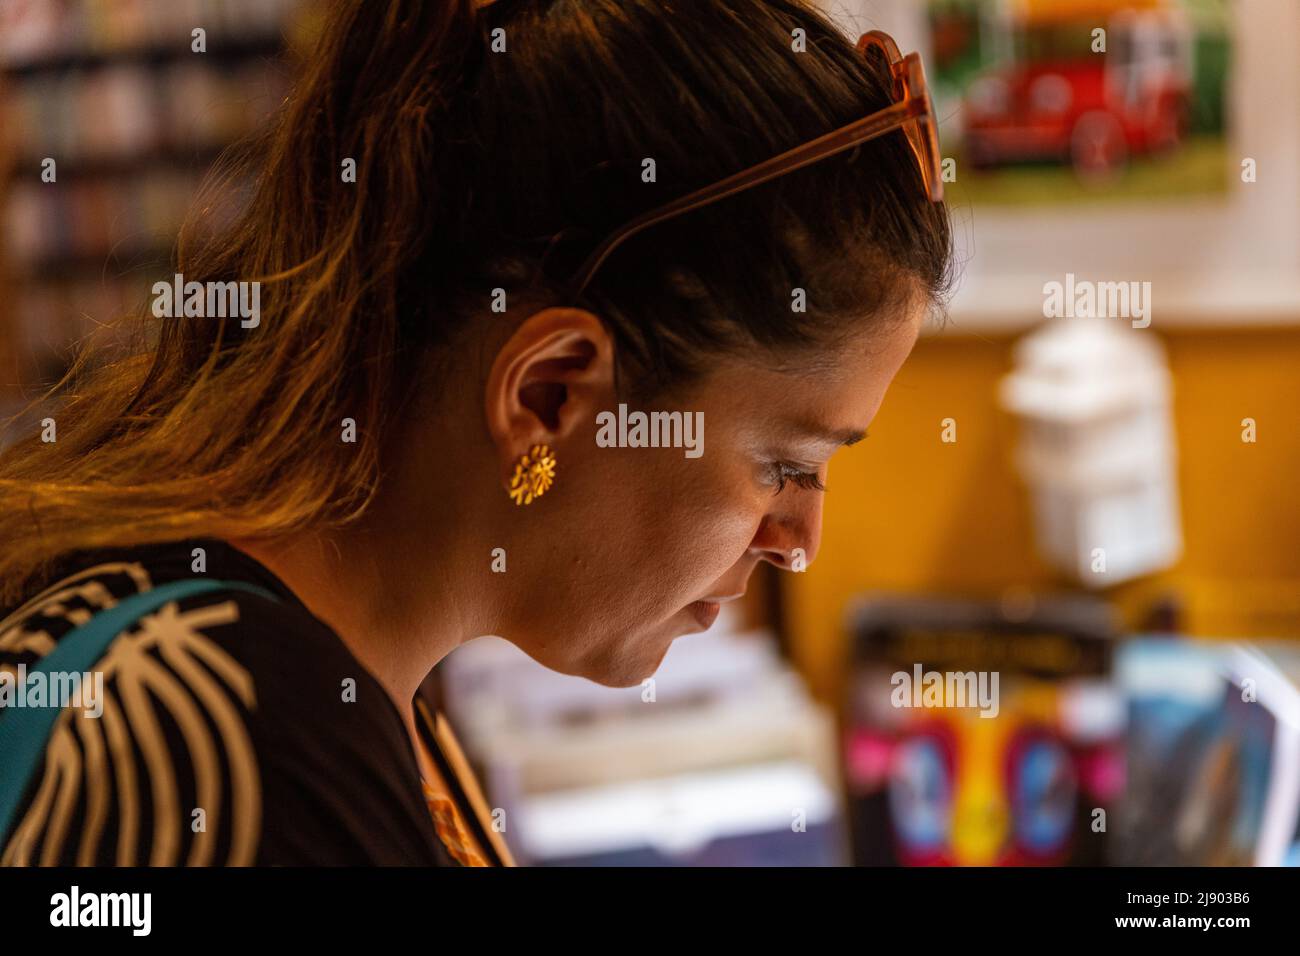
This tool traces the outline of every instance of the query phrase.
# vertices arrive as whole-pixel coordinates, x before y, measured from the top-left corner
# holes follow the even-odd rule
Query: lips
[[[688,610],[699,624],[702,630],[708,630],[712,625],[720,612],[721,604],[715,601],[697,601],[688,606]]]

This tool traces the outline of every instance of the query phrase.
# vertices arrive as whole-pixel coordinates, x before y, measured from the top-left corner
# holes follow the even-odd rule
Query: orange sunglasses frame
[[[570,282],[573,299],[581,295],[601,265],[619,245],[649,227],[713,203],[829,157],[896,130],[903,129],[919,165],[928,199],[936,203],[944,200],[936,117],[920,57],[915,51],[903,56],[892,37],[882,31],[871,31],[860,36],[856,49],[865,57],[873,46],[883,53],[892,75],[894,101],[890,106],[634,218],[608,236],[588,257]]]

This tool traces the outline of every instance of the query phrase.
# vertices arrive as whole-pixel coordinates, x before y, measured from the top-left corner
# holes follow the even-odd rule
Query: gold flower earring
[[[517,505],[527,505],[544,494],[551,487],[555,480],[556,458],[547,445],[537,444],[517,462],[508,493]]]

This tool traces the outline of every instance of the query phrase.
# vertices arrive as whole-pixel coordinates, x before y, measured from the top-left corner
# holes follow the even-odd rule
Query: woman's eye
[[[824,492],[826,489],[817,472],[806,471],[789,464],[777,461],[773,466],[773,474],[777,495],[783,491],[787,482],[791,482],[804,489]]]

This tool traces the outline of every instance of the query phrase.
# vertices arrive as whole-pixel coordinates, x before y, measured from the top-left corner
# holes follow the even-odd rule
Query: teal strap
[[[237,581],[223,581],[211,578],[195,578],[162,585],[149,591],[132,595],[65,634],[50,653],[28,670],[28,674],[86,673],[102,658],[115,638],[147,615],[172,602],[215,590],[232,589],[250,592],[278,601],[275,595],[261,587]],[[0,848],[4,844],[15,814],[28,784],[40,763],[61,708],[56,706],[8,707],[0,711]]]

